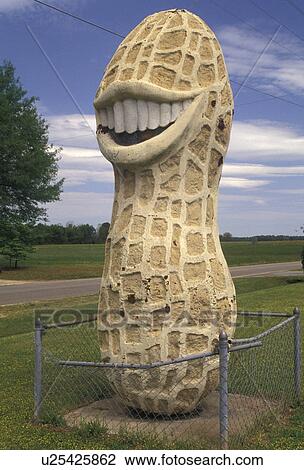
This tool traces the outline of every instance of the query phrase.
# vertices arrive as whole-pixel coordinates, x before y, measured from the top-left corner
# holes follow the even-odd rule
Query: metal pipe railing
[[[114,363],[92,362],[79,361],[65,360],[60,360],[55,362],[61,366],[74,367],[92,367],[99,368],[122,369],[133,369],[146,370],[169,365],[175,365],[184,362],[189,362],[195,360],[206,358],[213,356],[219,355],[219,350],[212,352],[201,353],[185,356],[183,357],[165,361],[161,361],[145,364]],[[241,350],[262,346],[262,342],[257,341],[252,343],[248,343],[229,348],[229,352],[235,352]]]
[[[301,360],[301,333],[300,316],[300,312],[299,308],[295,308],[293,312],[294,314],[294,371],[295,393],[297,402],[300,403],[301,399],[301,371],[302,367]]]
[[[242,311],[237,313],[238,316],[242,316],[259,317],[279,317],[277,318],[285,317],[289,317],[293,316],[292,314],[276,312],[250,312]]]
[[[42,343],[43,327],[40,318],[35,318],[35,333],[34,337],[35,345],[35,353],[34,376],[34,419],[37,420],[39,419],[41,407],[42,399]]]
[[[255,336],[246,338],[235,339],[231,339],[230,342],[232,344],[236,344],[251,343],[259,340],[267,336],[277,330],[281,328],[290,322],[295,320],[295,316],[294,315],[290,316],[285,320],[263,332]]]

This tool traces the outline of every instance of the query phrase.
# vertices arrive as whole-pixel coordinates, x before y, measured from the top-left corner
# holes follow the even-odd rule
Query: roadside
[[[14,285],[18,285],[28,283],[32,281],[21,280],[23,281],[12,280],[4,279],[0,279],[0,287],[3,286]]]
[[[13,285],[4,285],[0,286],[0,306],[5,305],[11,305],[45,300],[60,299],[77,296],[98,294],[100,283],[100,278],[94,278],[92,279],[79,279],[69,280],[47,281],[35,281]]]
[[[0,266],[2,266],[2,274],[0,271],[0,279],[9,280],[18,280],[37,281],[81,279],[96,278],[101,276],[104,259],[104,245],[100,244],[73,244],[71,245],[66,244],[62,245],[40,245],[35,247],[35,251],[31,253],[26,261],[22,261],[22,267],[16,270],[3,268],[8,261],[0,257]],[[300,259],[301,252],[303,247],[304,241],[276,241],[274,242],[260,242],[253,244],[250,242],[222,242],[222,246],[225,257],[230,267],[245,266],[263,264],[295,262]]]
[[[30,283],[26,283],[7,285],[0,285],[0,305],[5,305],[36,301],[50,299],[57,299],[82,295],[90,295],[98,293],[100,284],[100,277],[93,278],[46,281],[33,281]],[[232,267],[230,269],[233,278],[253,277],[260,276],[266,277],[279,276],[303,276],[302,271],[293,271],[293,269],[299,270],[300,266],[300,262],[290,262],[286,263],[278,263]]]

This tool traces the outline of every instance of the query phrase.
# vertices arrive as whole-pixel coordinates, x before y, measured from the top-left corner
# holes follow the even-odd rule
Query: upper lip
[[[159,103],[179,101],[183,101],[189,99],[194,98],[203,91],[199,89],[184,91],[169,90],[144,82],[130,81],[128,82],[116,82],[111,84],[106,90],[101,92],[94,100],[94,107],[98,110],[112,105],[118,101],[122,101],[125,99],[133,99],[157,102]]]

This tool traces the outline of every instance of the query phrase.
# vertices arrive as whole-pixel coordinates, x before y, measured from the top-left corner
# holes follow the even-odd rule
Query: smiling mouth
[[[117,101],[113,105],[101,108],[97,110],[99,124],[97,128],[97,135],[104,134],[108,134],[116,144],[123,146],[135,145],[150,139],[160,134],[170,127],[187,108],[191,105],[193,98],[189,98],[182,101],[167,102],[161,103],[151,101],[131,99],[126,99],[122,101]]]

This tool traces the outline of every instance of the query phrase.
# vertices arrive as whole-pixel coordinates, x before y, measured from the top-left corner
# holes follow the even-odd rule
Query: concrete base
[[[212,392],[205,399],[201,410],[194,415],[181,418],[171,417],[166,418],[137,416],[127,411],[115,397],[110,399],[103,399],[69,412],[64,417],[68,425],[73,426],[77,426],[81,423],[94,422],[98,422],[108,427],[110,433],[116,433],[120,428],[125,428],[129,431],[137,431],[146,432],[150,434],[161,434],[168,439],[173,440],[180,439],[184,441],[201,439],[210,441],[219,439],[219,398],[217,392]],[[229,395],[229,435],[241,434],[251,428],[262,415],[273,409],[273,403],[267,403],[263,400],[259,398],[234,394]]]

